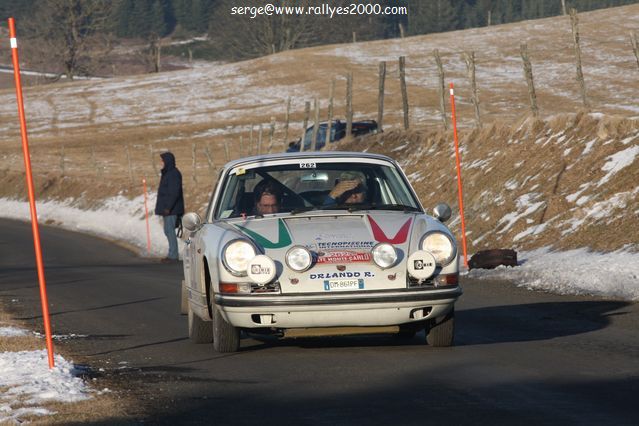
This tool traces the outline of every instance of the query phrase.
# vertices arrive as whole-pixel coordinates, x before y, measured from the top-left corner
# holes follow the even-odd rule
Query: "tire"
[[[511,266],[517,266],[517,253],[515,250],[507,249],[492,249],[490,250],[483,250],[474,254],[469,261],[469,269],[475,269],[479,268],[484,269],[493,269],[500,265]]]
[[[234,327],[224,320],[220,312],[214,304],[212,307],[213,313],[212,330],[214,350],[220,353],[227,353],[238,352],[240,345],[240,332],[238,328]]]
[[[455,313],[453,308],[449,313],[442,317],[436,318],[426,330],[426,341],[430,346],[437,347],[448,347],[453,345],[454,337],[454,321]]]
[[[184,315],[188,314],[188,293],[186,287],[185,280],[182,280],[181,285],[181,303],[180,312],[183,316]]]
[[[213,331],[210,322],[205,321],[198,317],[189,306],[188,311],[188,327],[189,337],[192,342],[198,344],[211,343],[213,339]]]

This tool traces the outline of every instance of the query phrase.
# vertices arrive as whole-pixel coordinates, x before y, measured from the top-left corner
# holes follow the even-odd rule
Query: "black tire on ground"
[[[405,340],[409,340],[414,338],[417,332],[424,326],[420,327],[419,327],[415,324],[403,324],[405,325],[400,325],[399,331],[396,335],[397,338]]]
[[[510,249],[493,249],[489,250],[483,250],[474,254],[469,261],[469,268],[474,269],[478,268],[485,269],[493,269],[500,265],[511,266],[517,266],[517,251]]]
[[[188,327],[189,337],[192,342],[198,344],[211,343],[213,339],[213,331],[210,322],[202,320],[201,318],[194,314],[193,310],[188,306]]]
[[[454,337],[454,321],[455,313],[453,308],[449,313],[442,317],[437,318],[432,321],[429,327],[426,328],[426,341],[430,346],[437,347],[447,347],[453,345]]]
[[[214,350],[220,353],[225,353],[238,352],[240,345],[240,332],[238,328],[234,327],[225,321],[220,312],[215,305],[212,306],[213,314],[212,329]]]
[[[188,293],[186,287],[185,280],[182,280],[181,285],[181,302],[180,313],[184,315],[188,314]]]

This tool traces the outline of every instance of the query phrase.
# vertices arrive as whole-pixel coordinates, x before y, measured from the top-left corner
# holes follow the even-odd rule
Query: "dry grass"
[[[574,63],[569,22],[565,16],[499,26],[377,42],[328,46],[292,51],[226,66],[107,80],[64,83],[25,89],[32,158],[36,175],[36,187],[41,198],[73,199],[82,207],[90,207],[103,198],[119,194],[132,197],[141,194],[141,178],[146,177],[152,192],[158,183],[158,152],[169,149],[175,153],[184,178],[187,209],[202,211],[221,165],[229,159],[257,152],[258,124],[263,123],[262,153],[269,149],[268,124],[273,116],[277,123],[272,151],[279,152],[300,135],[304,101],[317,97],[322,101],[324,117],[331,78],[337,78],[336,115],[343,117],[346,72],[353,71],[355,78],[354,110],[356,118],[377,118],[377,61],[389,60],[385,104],[385,135],[394,134],[401,126],[401,101],[396,59],[401,55],[407,56],[407,73],[412,130],[405,136],[419,143],[450,137],[445,134],[432,138],[441,129],[436,70],[431,50],[440,48],[447,80],[456,82],[458,118],[466,140],[486,138],[498,145],[508,140],[528,114],[527,92],[521,68],[518,43],[527,41],[536,79],[538,100],[545,127],[562,128],[560,121],[572,118],[581,105],[574,75]],[[580,14],[580,29],[588,95],[594,110],[610,117],[593,130],[600,136],[626,132],[625,126],[614,123],[636,112],[637,70],[627,36],[629,30],[638,26],[639,4]],[[14,106],[0,110],[0,117],[7,123],[0,134],[4,163],[0,175],[0,196],[24,198],[23,168]],[[474,119],[462,51],[476,50],[478,84],[484,128],[480,133],[472,129]],[[290,94],[294,98],[289,136],[284,135],[285,100]],[[14,98],[13,89],[0,90],[0,97],[10,106]],[[469,212],[482,207],[473,196],[466,201]],[[559,198],[548,205],[546,216],[561,208]],[[532,168],[560,170],[562,164],[526,166]],[[249,150],[249,127],[254,124],[253,143]],[[533,148],[518,144],[513,152]],[[205,154],[207,148],[214,162],[210,165]],[[194,169],[192,159],[193,146],[197,155]],[[443,160],[439,152],[427,157]],[[490,188],[494,180],[481,181]],[[584,123],[576,123],[587,133]]]
[[[516,127],[494,124],[479,130],[469,130],[461,132],[462,160],[462,176],[467,236],[470,253],[486,248],[509,247],[530,249],[547,246],[563,249],[586,247],[596,250],[609,251],[627,247],[637,249],[639,238],[639,201],[638,196],[639,168],[630,166],[611,177],[609,181],[597,186],[606,173],[601,169],[609,156],[632,146],[628,140],[639,142],[639,121],[615,117],[599,118],[583,113],[559,117],[548,122],[529,120]],[[456,170],[451,132],[413,132],[393,131],[367,138],[339,143],[340,150],[376,152],[398,158],[412,181],[424,205],[431,207],[444,200],[458,212]],[[514,213],[523,215],[509,227],[505,217]],[[461,233],[458,215],[451,223],[459,238]],[[575,230],[569,231],[571,221],[585,219]],[[539,233],[516,237],[527,229],[536,229]],[[526,208],[535,203],[541,203],[538,208],[524,215]],[[579,203],[568,196],[576,193],[584,199]],[[590,151],[583,154],[589,141],[593,144]],[[516,204],[527,197],[531,200],[523,205]],[[601,212],[600,218],[592,212]]]

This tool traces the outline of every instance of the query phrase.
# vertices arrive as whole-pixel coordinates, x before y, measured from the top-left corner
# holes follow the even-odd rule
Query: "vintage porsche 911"
[[[284,337],[319,336],[349,334],[394,333],[401,336],[411,336],[425,328],[427,343],[434,346],[450,346],[454,336],[454,304],[462,292],[458,282],[458,257],[455,239],[444,223],[452,213],[446,204],[436,205],[433,218],[425,212],[399,165],[387,156],[362,153],[314,152],[267,155],[240,159],[228,163],[221,172],[205,217],[190,212],[182,218],[187,240],[183,259],[184,275],[182,309],[188,313],[189,337],[196,343],[212,342],[217,352],[234,352],[240,348],[240,331],[277,334]]]

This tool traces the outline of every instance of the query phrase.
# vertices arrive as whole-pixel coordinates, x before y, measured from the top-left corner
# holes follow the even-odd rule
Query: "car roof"
[[[300,159],[309,160],[315,158],[346,158],[351,159],[355,162],[361,162],[365,163],[367,159],[374,159],[387,161],[397,165],[396,161],[387,156],[379,154],[358,152],[332,151],[310,151],[306,152],[296,152],[286,153],[286,152],[245,157],[230,161],[224,165],[225,169],[233,168],[246,163],[252,163],[258,161],[262,161],[266,162],[275,160]]]

